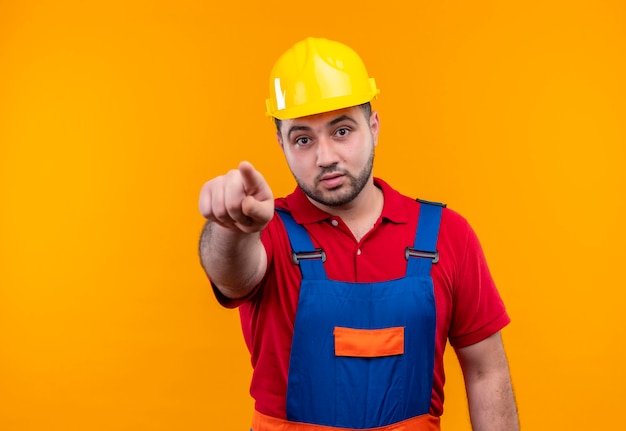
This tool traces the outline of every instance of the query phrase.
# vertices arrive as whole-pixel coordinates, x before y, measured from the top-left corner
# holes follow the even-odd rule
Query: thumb
[[[244,215],[248,217],[257,224],[264,226],[271,220],[274,214],[274,203],[273,199],[260,201],[249,195],[244,198],[242,202],[242,211]]]

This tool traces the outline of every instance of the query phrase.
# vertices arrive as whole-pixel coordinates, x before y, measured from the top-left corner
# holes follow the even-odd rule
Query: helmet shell
[[[282,120],[297,118],[358,105],[370,101],[378,95],[379,91],[376,86],[374,78],[370,78],[363,62],[357,53],[349,47],[341,43],[321,38],[308,38],[295,44],[278,59],[271,72],[269,85],[270,89],[270,96],[266,101],[267,115]]]

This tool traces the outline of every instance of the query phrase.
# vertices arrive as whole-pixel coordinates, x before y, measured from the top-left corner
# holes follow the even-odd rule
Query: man
[[[277,127],[277,138],[298,187],[291,195],[276,200],[263,176],[248,161],[203,185],[198,206],[207,219],[200,241],[200,259],[222,306],[240,308],[243,333],[255,367],[250,390],[255,402],[252,431],[308,431],[359,429],[406,431],[438,430],[443,407],[443,353],[448,338],[456,351],[465,377],[473,430],[518,430],[516,408],[506,359],[499,331],[510,322],[490,274],[476,235],[461,216],[443,206],[403,196],[372,174],[380,124],[377,112],[371,110],[370,102],[379,92],[358,55],[347,46],[330,40],[307,38],[283,54],[272,70],[267,108]]]

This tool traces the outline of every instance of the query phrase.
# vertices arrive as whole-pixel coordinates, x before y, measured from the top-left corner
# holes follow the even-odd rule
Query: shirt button
[[[361,252],[362,254],[360,247],[357,251],[357,255],[361,255]]]
[[[332,219],[331,222],[332,225],[336,227],[340,224],[339,223],[336,219]]]

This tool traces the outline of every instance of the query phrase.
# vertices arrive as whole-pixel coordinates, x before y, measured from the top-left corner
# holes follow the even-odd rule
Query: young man
[[[490,274],[476,235],[461,216],[442,205],[418,201],[400,194],[372,173],[380,119],[369,103],[379,92],[358,55],[347,46],[330,40],[309,38],[298,43],[280,57],[271,74],[268,114],[276,120],[278,141],[298,186],[291,195],[276,200],[262,174],[247,162],[203,185],[198,206],[207,219],[200,241],[200,259],[222,306],[240,308],[243,333],[255,366],[250,390],[255,402],[252,431],[308,431],[362,429],[405,431],[438,430],[443,407],[443,353],[448,338],[456,351],[465,377],[473,430],[515,430],[519,427],[508,367],[499,331],[510,322]]]

